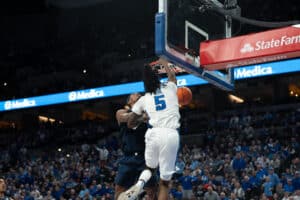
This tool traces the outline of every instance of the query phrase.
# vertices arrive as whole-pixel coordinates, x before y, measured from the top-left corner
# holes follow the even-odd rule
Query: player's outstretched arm
[[[161,57],[158,61],[158,63],[159,63],[164,66],[166,72],[168,77],[168,81],[175,82],[173,83],[177,84],[177,80],[176,78],[175,71],[169,67],[168,62],[168,61],[162,58]]]

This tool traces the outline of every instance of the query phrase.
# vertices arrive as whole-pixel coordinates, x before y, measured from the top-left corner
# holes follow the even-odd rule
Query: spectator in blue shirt
[[[174,187],[176,186],[171,185],[170,189],[171,188],[169,193],[173,196],[174,199],[180,200],[182,199],[182,195],[183,195],[181,190],[182,190],[180,186]]]
[[[204,172],[201,177],[201,182],[202,184],[206,184],[210,181],[209,180],[210,175],[208,170],[206,169],[205,168]]]
[[[89,191],[84,183],[83,185],[82,183],[82,189],[80,191],[78,196],[81,198],[83,198],[86,194],[87,192],[89,195]]]
[[[265,182],[262,186],[264,193],[267,198],[272,198],[273,194],[273,186],[272,182],[271,182],[269,177],[266,177],[265,180]]]
[[[237,154],[236,152],[236,157],[233,159],[232,164],[233,169],[235,170],[238,176],[240,175],[243,170],[244,170],[246,166],[246,162],[242,156],[240,152],[238,152]]]
[[[190,167],[191,170],[195,170],[199,165],[201,163],[197,160],[192,160]]]
[[[91,182],[90,173],[88,169],[85,169],[83,174],[82,181],[85,185],[89,185]]]
[[[245,197],[246,199],[250,199],[252,192],[253,185],[250,180],[249,176],[246,175],[242,181],[242,187],[245,192]]]
[[[177,161],[176,162],[176,174],[182,175],[185,167],[185,163],[182,159],[182,158],[179,157]]]
[[[20,167],[19,170],[18,180],[19,184],[25,184],[26,182],[26,172],[22,169],[24,168]]]
[[[274,168],[270,167],[268,173],[269,179],[270,177],[270,182],[272,182],[273,186],[275,186],[276,187],[278,183],[279,185],[280,181],[280,180],[278,176],[274,171]]]
[[[243,142],[242,146],[241,147],[241,151],[245,153],[248,153],[249,151],[249,146],[245,143],[247,142]]]
[[[296,171],[295,174],[295,176],[293,180],[292,181],[293,186],[295,190],[300,190],[300,171]]]
[[[252,184],[253,188],[257,188],[259,186],[260,182],[257,177],[256,175],[256,171],[253,170],[251,173],[250,177],[249,178],[249,182]]]
[[[52,191],[52,196],[57,200],[59,200],[62,196],[65,190],[63,189],[65,188],[63,188],[58,185],[56,185],[54,191]]]
[[[89,188],[89,192],[92,196],[96,196],[95,195],[97,192],[98,187],[96,183],[96,180],[93,180],[92,183]]]
[[[290,168],[286,168],[285,173],[285,175],[286,179],[293,178],[293,175]]]
[[[97,185],[97,190],[95,194],[93,195],[96,196],[102,196],[106,194],[106,188],[104,184],[103,186],[100,184]]]
[[[292,183],[292,179],[288,178],[290,179],[287,179],[287,182],[284,186],[284,191],[286,192],[293,193],[295,190]]]
[[[259,164],[257,164],[257,168],[256,177],[259,182],[260,183],[261,183],[267,174],[266,170],[262,168],[263,167]]]
[[[246,175],[242,181],[242,187],[244,191],[251,190],[253,186],[251,182],[250,183],[250,179],[249,176]]]
[[[193,195],[193,191],[192,190],[193,186],[193,182],[195,182],[197,181],[197,177],[194,177],[190,175],[190,169],[188,168],[186,168],[184,172],[184,174],[183,176],[179,178],[179,182],[180,182],[183,189],[182,193],[183,195],[183,199],[192,199]]]

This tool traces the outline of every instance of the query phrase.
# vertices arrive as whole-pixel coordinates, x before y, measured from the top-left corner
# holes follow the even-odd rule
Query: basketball
[[[181,87],[177,89],[177,93],[178,99],[179,104],[183,106],[186,105],[187,105],[191,102],[192,98],[192,93],[190,89],[186,87]]]

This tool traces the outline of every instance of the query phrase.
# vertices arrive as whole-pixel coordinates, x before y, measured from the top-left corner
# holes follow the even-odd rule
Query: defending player
[[[141,191],[145,184],[151,177],[155,168],[159,166],[160,178],[158,200],[168,200],[168,185],[175,170],[175,164],[179,143],[179,135],[177,130],[180,126],[179,120],[180,120],[179,108],[177,94],[176,77],[174,72],[168,66],[168,62],[160,58],[159,63],[164,66],[168,77],[168,81],[166,84],[162,84],[159,79],[157,73],[148,66],[144,68],[144,83],[146,94],[139,99],[134,105],[128,120],[128,127],[135,127],[137,124],[139,119],[144,112],[148,113],[150,126],[145,135],[145,140],[146,144],[145,155],[146,164],[147,168],[142,172],[137,183],[128,190],[120,195],[120,199],[132,200],[136,198]]]
[[[130,95],[127,101],[127,104],[124,109],[121,109],[116,112],[116,118],[120,127],[120,137],[122,144],[122,148],[124,155],[120,160],[119,164],[118,171],[115,181],[116,184],[115,189],[115,199],[118,199],[119,194],[127,189],[131,186],[137,181],[140,174],[145,168],[145,164],[144,153],[145,148],[144,135],[147,129],[147,125],[143,122],[149,118],[145,115],[143,115],[138,118],[139,124],[135,129],[128,129],[127,125],[129,113],[131,112],[131,108],[134,104],[141,96],[140,94],[136,93]],[[156,188],[157,182],[154,176],[149,182],[146,189],[149,199],[154,199],[155,195]]]

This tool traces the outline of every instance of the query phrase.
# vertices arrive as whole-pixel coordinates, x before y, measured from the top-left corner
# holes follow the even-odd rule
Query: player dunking
[[[145,159],[147,168],[142,172],[137,183],[128,190],[120,195],[120,199],[132,200],[136,198],[141,191],[145,184],[153,174],[155,168],[159,166],[160,178],[158,200],[168,200],[168,185],[175,170],[175,164],[177,153],[179,146],[179,134],[177,130],[180,126],[179,120],[180,120],[179,108],[177,94],[176,77],[174,72],[168,67],[168,63],[161,58],[158,62],[164,66],[168,77],[168,81],[165,85],[161,83],[156,72],[151,69],[150,66],[146,66],[144,70],[144,85],[146,94],[139,99],[134,105],[128,120],[128,127],[135,127],[137,124],[137,119],[145,112],[149,115],[149,127],[145,135],[146,148],[145,149]]]
[[[138,120],[140,124],[134,129],[128,129],[127,124],[130,111],[131,113],[131,108],[134,104],[142,95],[135,93],[129,96],[127,101],[127,105],[122,109],[118,110],[116,113],[116,118],[120,127],[120,137],[122,145],[122,148],[124,155],[119,161],[118,172],[115,181],[116,184],[115,189],[115,199],[117,199],[121,192],[123,192],[131,186],[137,181],[140,174],[145,168],[145,162],[144,155],[145,147],[144,136],[147,129],[147,125],[143,122],[148,118],[145,116],[141,116]],[[157,182],[155,176],[148,182],[146,192],[147,190],[148,199],[154,199],[156,192],[156,188]]]

